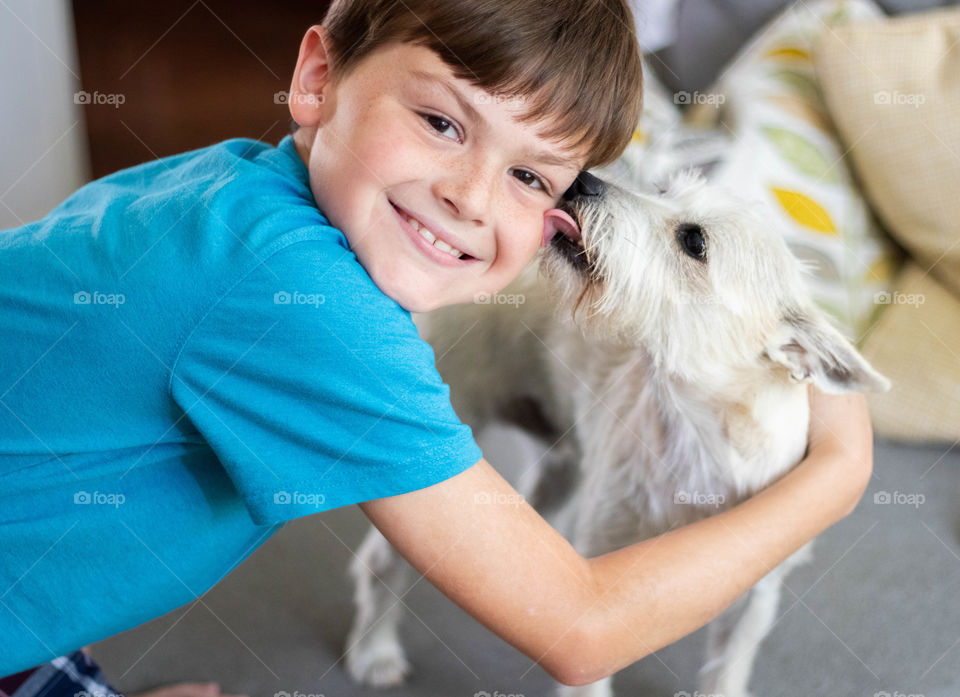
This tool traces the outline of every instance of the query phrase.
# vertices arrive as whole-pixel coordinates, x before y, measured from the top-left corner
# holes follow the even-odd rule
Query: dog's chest
[[[634,512],[648,535],[711,515],[742,501],[798,461],[803,451],[807,432],[794,423],[780,424],[782,438],[772,439],[759,433],[749,411],[715,407],[703,393],[679,394],[667,380],[659,379],[637,348],[601,345],[568,335],[552,344],[552,368],[553,392],[567,419],[562,428],[572,428],[579,450],[585,485],[591,489],[585,500],[600,499],[599,505],[625,505]],[[779,407],[793,399],[793,395],[784,395]]]

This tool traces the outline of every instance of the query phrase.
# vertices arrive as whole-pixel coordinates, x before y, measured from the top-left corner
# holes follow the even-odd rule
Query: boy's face
[[[409,311],[422,312],[447,305],[474,301],[478,294],[497,292],[513,280],[541,246],[545,232],[544,213],[555,206],[562,193],[572,184],[587,156],[538,137],[533,126],[514,120],[525,108],[517,99],[500,99],[453,77],[449,68],[431,49],[401,42],[386,45],[367,56],[342,78],[333,75],[321,36],[326,39],[323,27],[311,27],[303,41],[289,96],[290,113],[301,127],[294,136],[299,154],[308,165],[313,196],[331,224],[343,232],[362,265],[381,290]]]

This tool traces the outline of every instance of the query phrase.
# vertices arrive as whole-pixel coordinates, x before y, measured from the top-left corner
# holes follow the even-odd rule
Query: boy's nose
[[[579,196],[597,196],[601,194],[603,190],[603,182],[598,178],[585,171],[581,171],[578,175],[573,183],[561,197],[564,200],[569,200]]]

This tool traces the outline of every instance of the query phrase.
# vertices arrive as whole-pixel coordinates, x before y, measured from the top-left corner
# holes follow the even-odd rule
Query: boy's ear
[[[875,371],[842,334],[815,311],[794,310],[785,314],[775,335],[768,341],[764,352],[774,362],[788,368],[791,379],[797,382],[813,382],[822,392],[836,394],[848,392],[881,392],[890,389],[890,381]]]
[[[301,126],[309,127],[318,125],[322,122],[323,108],[332,78],[331,55],[329,51],[330,41],[326,29],[321,25],[314,25],[309,28],[302,39],[298,59],[287,98],[289,110],[292,118]]]

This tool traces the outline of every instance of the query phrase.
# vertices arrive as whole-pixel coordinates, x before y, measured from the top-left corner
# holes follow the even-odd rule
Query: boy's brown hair
[[[559,140],[572,150],[587,144],[586,169],[609,164],[624,151],[636,127],[642,107],[642,71],[633,18],[624,0],[334,0],[322,22],[330,36],[333,67],[343,77],[370,52],[394,40],[426,46],[438,54],[455,76],[497,96],[522,98],[527,107],[521,121],[531,123],[543,120],[550,125],[539,130],[540,137]]]

